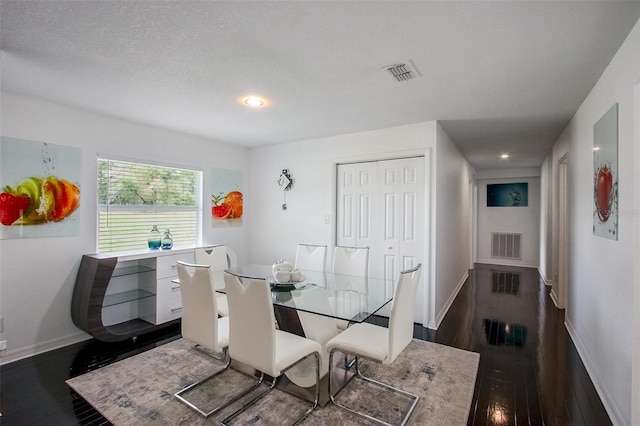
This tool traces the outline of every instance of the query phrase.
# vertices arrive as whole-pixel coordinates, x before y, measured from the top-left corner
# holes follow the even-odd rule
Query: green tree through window
[[[160,230],[170,229],[176,246],[198,243],[201,226],[202,173],[200,171],[121,161],[98,158],[98,212],[99,216],[98,243],[98,252],[106,252],[147,248],[148,233],[153,225],[157,225]]]

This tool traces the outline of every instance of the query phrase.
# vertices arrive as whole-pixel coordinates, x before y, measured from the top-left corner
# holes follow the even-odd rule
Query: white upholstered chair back
[[[382,363],[387,365],[393,362],[395,359],[410,342],[413,338],[414,303],[415,299],[421,271],[421,264],[419,264],[411,270],[402,271],[395,289],[394,294],[389,322],[389,341],[388,356]]]
[[[178,262],[177,266],[182,302],[182,319],[181,328],[183,337],[188,340],[214,352],[222,352],[227,345],[226,336],[219,336],[217,300],[215,292],[210,282],[208,265],[197,265]]]
[[[222,271],[228,268],[227,247],[222,245],[212,247],[210,254],[209,252],[208,254],[205,248],[198,248],[194,250],[195,258],[195,263],[203,265],[209,265],[212,271]]]
[[[219,271],[223,271],[229,267],[228,262],[228,251],[225,245],[213,246],[209,254],[205,248],[196,248],[194,252],[195,260],[195,264],[209,265],[210,278],[215,288],[221,289],[224,288],[224,282],[216,282],[217,280],[224,281]],[[221,316],[228,316],[228,308],[226,295],[222,293],[217,293],[217,298],[218,314]]]
[[[296,253],[295,264],[295,268],[298,269],[314,271],[324,271],[325,267],[327,250],[327,246],[321,245],[298,244]]]
[[[224,275],[229,310],[230,323],[229,352],[231,358],[245,364],[274,377],[280,376],[280,372],[276,370],[275,347],[275,319],[269,284],[266,280],[257,280],[251,279],[244,285],[239,277],[226,273]]]
[[[359,276],[368,276],[369,256],[369,247],[354,247],[336,246],[334,250],[332,273],[337,274],[341,274]]]
[[[229,308],[230,327],[229,354],[232,359],[255,369],[261,373],[257,385],[261,384],[265,374],[274,377],[270,386],[221,422],[228,425],[230,420],[248,408],[275,388],[279,376],[310,357],[314,357],[315,375],[315,396],[313,404],[292,424],[297,425],[318,406],[320,391],[320,343],[282,330],[276,330],[274,310],[269,283],[265,280],[249,279],[243,284],[242,279],[225,271],[224,276]]]

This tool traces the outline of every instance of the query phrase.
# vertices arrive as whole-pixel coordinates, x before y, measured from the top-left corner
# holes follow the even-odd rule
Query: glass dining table
[[[266,280],[270,284],[276,320],[279,328],[317,341],[321,344],[321,376],[325,381],[328,370],[329,355],[325,348],[327,342],[350,324],[364,322],[392,300],[394,280],[336,274],[328,272],[301,270],[301,280],[297,282],[279,283],[275,281],[271,265],[255,264],[248,264],[224,270],[228,273],[244,279]],[[300,395],[300,388],[311,388],[315,383],[315,373],[311,362],[301,364],[286,373],[286,377],[294,384],[296,389],[284,389]],[[346,384],[352,375],[347,369],[334,368],[334,376],[331,381],[339,386]],[[320,405],[326,404],[328,398],[321,394]],[[336,364],[345,362],[335,357]]]
[[[249,264],[225,270],[231,274],[246,279],[254,279],[267,280],[270,284],[272,292],[273,305],[298,311],[332,318],[336,320],[354,323],[364,322],[384,306],[391,301],[393,292],[393,280],[337,274],[318,271],[300,270],[302,279],[298,282],[278,283],[273,276],[271,265]]]

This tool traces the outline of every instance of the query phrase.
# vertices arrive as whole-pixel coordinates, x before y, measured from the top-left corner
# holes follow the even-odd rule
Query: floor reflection
[[[520,279],[520,273],[504,271],[492,271],[492,293],[500,293],[514,295],[519,295]]]
[[[527,331],[526,327],[516,324],[509,324],[498,320],[484,319],[484,326],[487,342],[492,345],[501,345],[524,346]]]

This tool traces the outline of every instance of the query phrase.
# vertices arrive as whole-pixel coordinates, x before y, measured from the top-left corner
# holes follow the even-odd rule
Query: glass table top
[[[250,264],[228,269],[225,272],[241,277],[246,281],[250,279],[267,280],[271,285],[273,303],[276,305],[352,322],[362,322],[391,301],[393,295],[394,281],[392,280],[336,274],[328,272],[301,270],[302,278],[301,282],[278,284],[273,276],[271,265]]]

